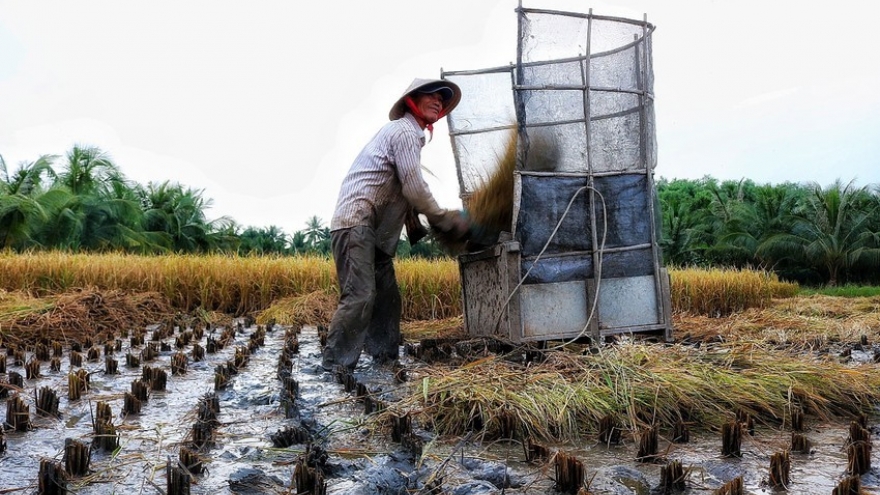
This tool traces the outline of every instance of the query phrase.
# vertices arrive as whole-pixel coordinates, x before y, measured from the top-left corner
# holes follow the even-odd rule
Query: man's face
[[[412,98],[414,103],[424,116],[426,121],[425,124],[432,124],[439,120],[441,112],[443,108],[443,101],[442,94],[438,92],[426,94],[416,93]]]

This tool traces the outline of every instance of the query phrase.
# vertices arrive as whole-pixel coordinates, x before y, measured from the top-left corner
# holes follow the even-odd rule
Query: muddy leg
[[[323,351],[323,359],[322,364],[325,369],[331,370],[338,366],[344,366],[350,369],[355,367],[367,336],[367,328],[371,319],[376,296],[375,243],[375,232],[369,227],[355,227],[350,229],[339,230],[332,233],[332,246],[340,289],[340,300],[330,324],[327,343]]]
[[[377,363],[389,362],[398,358],[401,337],[400,328],[401,306],[401,298],[395,275],[392,257],[378,250],[376,256],[376,288],[377,292],[372,316],[367,333],[365,348]]]

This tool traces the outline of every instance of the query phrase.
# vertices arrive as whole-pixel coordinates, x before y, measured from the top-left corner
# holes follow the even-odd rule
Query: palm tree
[[[66,155],[65,170],[58,177],[58,184],[65,187],[72,193],[76,195],[91,194],[101,190],[110,183],[116,181],[125,181],[119,169],[106,153],[96,147],[83,147],[79,145],[75,145]]]
[[[668,181],[662,178],[657,185],[657,196],[660,204],[661,228],[661,237],[660,244],[665,262],[674,265],[701,264],[706,262],[705,253],[712,242],[713,217],[711,206],[714,198],[709,191],[715,184],[714,179],[705,178],[699,181],[683,180]]]
[[[754,260],[755,265],[768,268],[777,261],[772,258],[764,255],[769,254],[759,249],[761,243],[773,236],[789,232],[794,222],[793,215],[803,195],[803,189],[796,185],[788,183],[780,185],[765,185],[756,187],[754,191],[754,200],[745,202],[734,211],[725,228],[726,234],[719,239],[719,243],[731,251],[739,251],[741,257]]]
[[[161,245],[161,239],[143,231],[142,227],[143,213],[135,190],[122,180],[110,181],[101,195],[86,195],[81,197],[85,206],[82,210],[83,214],[83,230],[81,247],[90,250],[100,250],[123,249],[128,251],[153,252]]]
[[[202,197],[202,191],[184,187],[178,184],[166,181],[160,184],[150,183],[139,191],[144,215],[143,230],[165,236],[167,247],[176,252],[205,252],[231,248],[233,244],[237,244],[234,221],[226,216],[212,221],[207,220],[205,211],[211,206],[211,200]]]
[[[330,237],[329,228],[325,227],[322,220],[316,216],[312,216],[307,222],[306,228],[304,232],[304,239],[310,251],[325,254],[329,251],[329,239]]]
[[[829,286],[837,285],[850,268],[859,263],[878,269],[880,265],[880,235],[870,228],[880,207],[876,198],[869,193],[866,187],[855,187],[853,180],[844,185],[838,180],[826,189],[815,183],[795,217],[795,222],[791,231],[771,236],[759,245],[759,252],[779,258],[783,256],[794,257],[825,276]]]
[[[54,157],[46,155],[33,162],[20,164],[14,173],[9,173],[5,160],[0,155],[0,248],[13,248],[22,249],[34,243],[34,235],[49,218],[47,208],[53,201],[53,194],[46,194],[41,184],[45,177],[55,177],[51,164]]]
[[[309,250],[309,246],[306,240],[304,231],[295,231],[290,237],[289,243],[293,254],[297,255],[306,254]]]
[[[52,188],[55,195],[49,221],[42,228],[40,238],[45,245],[74,250],[84,249],[93,250],[123,249],[128,250],[146,250],[155,241],[142,235],[140,225],[142,215],[138,201],[132,187],[106,153],[97,148],[75,145],[65,156],[62,170],[56,177]]]
[[[249,227],[240,234],[241,244],[238,251],[242,254],[256,253],[254,254],[281,254],[286,253],[288,249],[287,244],[288,244],[287,237],[279,227],[273,225],[267,228],[259,228]]]
[[[662,229],[662,237],[660,244],[666,263],[674,265],[680,265],[698,264],[704,260],[702,253],[706,250],[706,209],[694,208],[694,203],[681,196],[673,196],[666,199],[661,209]]]

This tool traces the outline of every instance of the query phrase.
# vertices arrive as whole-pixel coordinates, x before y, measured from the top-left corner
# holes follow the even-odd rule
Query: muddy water
[[[288,426],[304,426],[326,452],[327,494],[414,494],[431,478],[442,478],[444,490],[453,495],[554,493],[554,466],[525,464],[522,447],[518,442],[432,441],[431,433],[415,429],[425,441],[424,456],[418,460],[381,434],[372,433],[364,419],[364,405],[353,400],[332,375],[320,369],[320,350],[315,328],[305,328],[300,335],[300,350],[293,362],[292,376],[299,382],[298,413],[287,419],[281,405],[278,360],[285,336],[281,328],[268,333],[263,346],[252,352],[248,363],[218,394],[220,410],[213,446],[201,451],[208,471],[194,478],[191,494],[295,493],[291,484],[294,464],[306,446],[273,448],[270,435]],[[118,376],[104,375],[103,361],[83,364],[90,372],[90,390],[78,401],[67,400],[67,371],[71,369],[67,351],[62,359],[62,372],[50,372],[43,362],[40,378],[25,381],[23,396],[30,407],[33,427],[29,432],[6,432],[7,451],[0,455],[0,493],[35,493],[40,459],[61,459],[65,438],[92,441],[92,411],[97,401],[109,402],[120,437],[120,448],[115,452],[92,452],[90,475],[69,480],[69,490],[83,494],[165,493],[165,467],[169,458],[176,460],[180,447],[189,445],[199,399],[214,391],[214,369],[231,359],[237,347],[246,345],[255,328],[247,328],[235,335],[235,342],[200,362],[189,361],[185,375],[170,376],[171,352],[162,352],[155,361],[140,364],[168,371],[167,392],[152,392],[139,415],[120,417],[124,396],[143,369],[125,367],[124,356],[129,349],[127,341],[116,357],[120,362]],[[758,428],[755,435],[744,437],[741,458],[722,458],[720,436],[699,436],[687,444],[672,444],[661,439],[659,447],[666,460],[680,460],[689,472],[687,494],[709,494],[725,482],[742,475],[749,495],[774,492],[766,486],[770,456],[789,447],[790,433]],[[573,454],[584,463],[593,494],[653,494],[660,481],[661,463],[647,464],[635,462],[638,445],[627,436],[619,446],[598,445],[589,439],[549,447]],[[844,446],[848,433],[847,424],[811,424],[807,436],[815,447],[811,454],[791,454],[791,483],[788,494],[829,495],[846,472],[847,461]],[[374,368],[364,359],[354,375],[384,400],[393,400],[397,389],[390,371]],[[60,397],[61,418],[42,418],[34,414],[34,391],[46,385],[55,389]],[[861,478],[869,493],[880,485],[876,469]],[[25,374],[22,367],[8,366],[8,370]]]

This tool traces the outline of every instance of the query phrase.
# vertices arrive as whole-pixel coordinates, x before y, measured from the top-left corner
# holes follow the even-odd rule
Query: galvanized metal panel
[[[599,328],[623,327],[649,325],[661,323],[658,316],[657,299],[657,290],[655,282],[655,276],[650,276],[601,279],[599,290]]]
[[[668,340],[672,331],[668,277],[661,266],[656,201],[652,175],[656,161],[651,50],[652,25],[641,21],[519,8],[520,32],[515,66],[447,74],[467,89],[449,124],[466,207],[471,189],[482,185],[495,169],[486,166],[515,127],[518,135],[512,234],[522,252],[499,249],[460,258],[466,326],[470,335],[498,335],[515,341],[569,339],[585,335],[596,339],[614,334],[664,331]],[[597,288],[601,291],[594,319],[589,318]],[[485,113],[487,102],[497,106]]]
[[[573,338],[579,336],[587,324],[588,310],[587,282],[583,281],[557,283],[524,285],[519,288],[522,314],[522,340],[544,340],[556,338]],[[584,336],[590,336],[589,330],[585,330]]]

